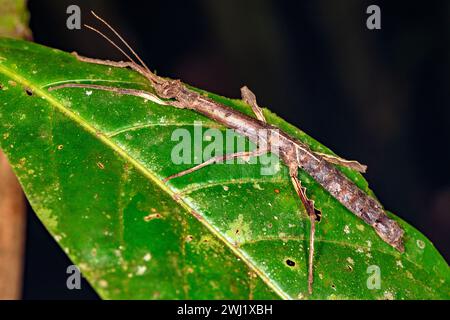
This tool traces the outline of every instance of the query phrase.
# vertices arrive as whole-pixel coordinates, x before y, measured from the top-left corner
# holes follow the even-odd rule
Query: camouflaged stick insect
[[[373,227],[380,238],[400,252],[404,251],[402,240],[404,232],[398,224],[387,216],[379,202],[365,193],[339,171],[334,165],[341,165],[360,172],[366,172],[366,167],[360,163],[313,151],[304,143],[292,137],[278,128],[267,123],[261,108],[257,104],[255,95],[246,87],[241,88],[242,99],[250,106],[255,114],[256,118],[251,117],[208,98],[190,89],[178,80],[171,80],[160,77],[153,73],[114,28],[93,12],[91,13],[114,33],[138,61],[138,63],[115,43],[100,31],[90,26],[84,25],[102,36],[122,53],[129,60],[120,62],[83,57],[74,53],[78,60],[85,62],[124,68],[131,68],[148,79],[154,89],[156,94],[141,90],[113,87],[91,84],[67,83],[49,88],[48,91],[64,88],[86,88],[116,92],[120,94],[132,95],[153,101],[159,104],[166,105],[193,110],[232,129],[246,137],[257,145],[257,149],[253,151],[241,152],[214,157],[192,168],[175,174],[166,178],[163,182],[188,174],[208,165],[234,158],[247,158],[251,156],[258,156],[273,151],[289,169],[289,173],[292,184],[310,219],[310,236],[308,266],[308,292],[312,294],[314,246],[316,221],[320,220],[321,213],[315,209],[314,202],[308,198],[306,191],[298,177],[299,168],[307,173],[335,198],[351,212]],[[259,132],[270,132],[271,134],[261,139]],[[265,141],[264,146],[259,141]]]

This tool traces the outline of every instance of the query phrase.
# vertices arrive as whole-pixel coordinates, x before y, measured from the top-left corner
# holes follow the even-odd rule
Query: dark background
[[[260,103],[303,130],[345,158],[357,159],[370,166],[366,177],[384,206],[422,231],[436,246],[448,261],[450,256],[450,118],[450,1],[375,1],[347,0],[279,1],[245,0],[153,1],[67,1],[31,0],[29,4],[34,41],[49,46],[98,58],[119,60],[123,59],[107,42],[86,29],[71,31],[66,28],[66,7],[72,3],[81,6],[83,23],[99,25],[88,13],[92,9],[112,23],[129,41],[150,67],[162,75],[177,78],[195,86],[230,97],[238,97],[241,85],[248,85],[256,94]],[[53,298],[60,299],[98,297],[85,281],[81,290],[66,290],[66,269],[71,263],[30,210],[27,237],[24,298],[31,299]],[[374,3],[381,7],[382,30],[366,29],[366,7]]]

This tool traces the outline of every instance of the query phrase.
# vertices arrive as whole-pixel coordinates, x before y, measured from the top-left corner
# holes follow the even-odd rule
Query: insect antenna
[[[90,12],[94,15],[95,19],[96,18],[109,28],[122,42],[130,51],[137,59],[145,69],[149,72],[151,72],[150,70],[144,62],[139,56],[132,48],[116,30],[107,22],[93,11]],[[132,58],[131,61],[133,61]]]
[[[134,60],[121,48],[116,43],[103,33],[97,29],[89,25],[85,24],[84,25],[85,27],[97,33],[104,38],[117,49],[134,64],[139,65],[135,60]]]

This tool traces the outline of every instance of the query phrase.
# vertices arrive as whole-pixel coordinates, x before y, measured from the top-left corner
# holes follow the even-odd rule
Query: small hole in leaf
[[[353,267],[351,265],[347,265],[347,269],[350,271],[353,271]]]
[[[28,88],[26,88],[25,91],[28,96],[32,96],[33,94],[32,90]]]
[[[285,261],[286,265],[288,265],[290,267],[295,267],[296,265],[295,261],[294,261],[290,259],[286,259]]]
[[[336,287],[333,283],[331,286],[332,289],[336,290]]]

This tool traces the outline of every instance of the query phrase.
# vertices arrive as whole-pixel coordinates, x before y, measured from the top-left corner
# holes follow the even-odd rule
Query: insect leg
[[[257,119],[265,123],[267,122],[264,115],[263,114],[262,108],[259,107],[257,103],[255,94],[246,86],[245,86],[241,88],[241,92],[242,100],[251,106],[252,109],[255,114]]]
[[[86,62],[88,63],[104,65],[123,68],[127,68],[128,67],[133,69],[139,72],[142,68],[142,67],[133,62],[127,61],[117,61],[105,60],[87,57],[79,55],[75,50],[72,54],[73,55],[74,55],[76,59],[82,62]]]
[[[238,152],[236,153],[223,155],[214,157],[198,165],[191,168],[172,175],[164,179],[163,181],[166,182],[172,179],[183,176],[198,170],[206,166],[211,164],[236,158],[246,158],[259,156],[268,152],[268,149],[264,148],[260,148],[253,151]]]
[[[84,88],[98,90],[114,92],[119,94],[136,96],[144,99],[149,100],[161,105],[168,105],[173,106],[177,108],[186,108],[181,104],[176,101],[166,101],[161,99],[156,95],[144,90],[132,89],[113,87],[100,85],[90,84],[71,83],[67,83],[47,88],[49,92],[52,91],[64,88]]]
[[[308,271],[308,290],[310,294],[312,294],[313,274],[314,251],[315,233],[315,224],[316,220],[320,215],[314,207],[314,201],[309,199],[306,194],[306,189],[301,184],[301,182],[298,178],[298,169],[297,164],[293,164],[289,166],[291,181],[300,199],[303,204],[308,215],[310,219],[310,237],[309,248]]]
[[[310,294],[312,294],[313,274],[314,251],[315,233],[315,221],[320,217],[320,213],[317,212],[314,207],[314,202],[307,197],[305,188],[301,184],[300,180],[298,178],[298,165],[296,161],[289,164],[290,170],[289,168],[292,183],[310,219],[310,239],[309,248],[308,271],[308,290]],[[263,114],[262,109],[258,106],[255,95],[248,87],[244,86],[241,89],[242,100],[250,105],[258,120],[266,123],[267,122]],[[355,165],[355,163],[347,161],[344,163]],[[328,159],[324,157],[324,159]]]
[[[322,153],[318,152],[313,152],[316,154],[320,156],[325,160],[333,164],[341,165],[348,168],[355,170],[362,173],[365,173],[367,169],[367,166],[362,164],[357,161],[353,160],[348,160],[332,155]]]
[[[344,166],[362,173],[365,173],[367,169],[367,166],[359,163],[358,161],[352,160],[347,160],[336,156],[318,152],[313,152],[320,156],[327,161],[331,163]],[[241,92],[242,100],[251,106],[252,109],[255,114],[257,119],[263,122],[267,122],[264,115],[263,116],[262,108],[259,107],[257,103],[255,94],[246,86],[241,88]]]
[[[121,68],[129,68],[139,73],[154,83],[161,83],[167,80],[158,76],[153,73],[148,71],[139,65],[134,62],[130,61],[115,61],[98,59],[82,56],[76,52],[72,52],[76,59],[82,62],[84,62],[109,66]]]

